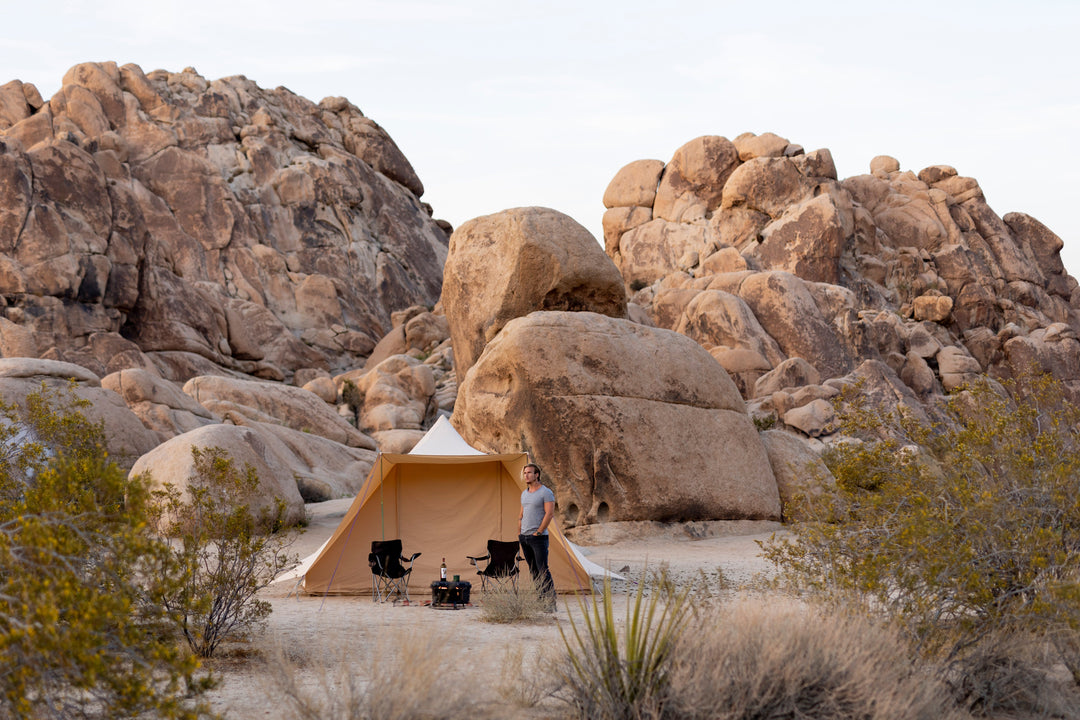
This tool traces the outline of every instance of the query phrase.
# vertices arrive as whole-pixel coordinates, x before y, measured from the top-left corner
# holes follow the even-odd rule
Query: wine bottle
[[[440,570],[441,580],[444,581],[447,579],[447,567],[445,562],[445,558],[443,558]]]

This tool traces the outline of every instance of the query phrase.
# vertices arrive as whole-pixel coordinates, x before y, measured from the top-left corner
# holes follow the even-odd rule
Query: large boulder
[[[676,330],[690,337],[707,349],[719,346],[751,350],[768,361],[768,369],[783,362],[785,357],[776,342],[767,334],[745,302],[737,296],[720,290],[705,290],[693,296],[686,306]]]
[[[593,313],[537,312],[510,322],[486,349],[461,386],[453,422],[468,442],[487,451],[527,450],[553,480],[560,519],[568,526],[614,520],[778,519],[779,498],[767,455],[735,386],[719,364],[697,344],[683,335]]]
[[[761,438],[767,451],[771,467],[777,482],[785,519],[790,520],[795,517],[791,509],[801,498],[811,498],[821,492],[823,488],[835,485],[835,480],[818,453],[812,449],[806,440],[798,435],[784,430],[767,430],[761,433]]]
[[[840,279],[840,261],[846,237],[843,219],[832,198],[827,195],[820,195],[790,208],[778,219],[761,230],[761,245],[754,250],[753,255],[763,267],[791,272],[808,281],[835,283]]]
[[[683,268],[683,259],[690,255],[699,255],[705,249],[707,230],[704,225],[683,224],[656,218],[633,228],[622,234],[615,255],[618,259],[618,269],[626,283],[633,289],[650,284],[658,279]]]
[[[739,295],[753,311],[760,324],[777,342],[787,357],[800,357],[806,359],[827,378],[843,375],[851,369],[852,361],[832,326],[827,323],[806,284],[797,276],[784,272],[764,272],[750,275],[740,284]]]
[[[537,310],[588,311],[624,318],[627,311],[624,285],[618,271],[589,232],[570,217],[551,209],[531,207],[513,209],[471,220],[457,228],[452,237],[444,272],[442,303],[450,328],[458,377],[464,377],[486,346],[508,321]]]
[[[138,458],[131,470],[131,475],[149,474],[154,485],[163,487],[167,484],[179,491],[182,497],[190,497],[190,486],[197,480],[192,448],[203,450],[219,447],[231,459],[236,470],[243,472],[245,467],[251,465],[258,477],[258,487],[249,496],[232,498],[238,504],[246,504],[253,515],[273,509],[277,500],[284,501],[286,509],[285,523],[296,524],[305,518],[304,502],[297,487],[292,467],[269,446],[262,435],[252,429],[228,424],[216,424],[201,427],[170,439]]]
[[[651,208],[656,197],[658,184],[664,169],[664,163],[659,160],[647,159],[632,162],[621,168],[610,182],[603,195],[603,203],[606,208],[627,207],[640,207]]]
[[[735,145],[726,138],[718,136],[702,136],[687,143],[678,149],[665,167],[657,191],[653,205],[654,217],[674,222],[687,222],[704,219],[708,213],[720,205],[723,187],[739,163],[739,154]]]

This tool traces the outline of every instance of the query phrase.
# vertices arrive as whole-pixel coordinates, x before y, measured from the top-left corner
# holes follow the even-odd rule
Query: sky
[[[1080,173],[1071,153],[1080,124],[1080,4],[1073,0],[888,2],[776,2],[577,0],[571,2],[307,0],[303,2],[206,0],[58,0],[48,3],[0,1],[0,84],[16,79],[34,84],[46,99],[59,89],[64,73],[77,62],[108,61],[176,72],[191,66],[208,80],[243,74],[264,88],[283,86],[315,102],[327,96],[345,96],[390,134],[416,169],[436,216],[458,226],[471,218],[519,206],[546,206],[570,215],[601,240],[602,194],[617,170],[643,157],[668,161],[677,148],[697,136],[773,132],[807,149],[829,148],[841,178],[866,172],[875,155],[893,155],[907,171],[944,163],[979,181],[989,204],[1000,215],[1021,210],[1042,221],[1064,240],[1063,261],[1071,274],[1080,275],[1080,214],[1074,212]]]

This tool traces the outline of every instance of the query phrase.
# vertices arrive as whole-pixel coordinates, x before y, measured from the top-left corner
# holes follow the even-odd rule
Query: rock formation
[[[340,372],[359,366],[391,327],[391,313],[416,304],[433,305],[439,294],[449,226],[431,219],[430,208],[419,200],[424,188],[404,155],[383,130],[344,98],[326,98],[317,105],[282,88],[266,91],[242,76],[208,81],[194,71],[145,73],[135,65],[88,63],[72,67],[55,96],[44,102],[33,86],[14,81],[0,87],[0,285],[3,299],[0,350],[5,356],[43,357],[81,364],[100,376],[129,367],[156,368],[164,378],[183,382],[194,375],[239,373],[280,381],[307,367]]]
[[[450,227],[420,201],[424,186],[387,133],[343,98],[327,98],[317,105],[282,88],[265,90],[241,76],[208,82],[194,71],[144,73],[137,66],[90,62],[70,69],[55,97],[45,102],[33,86],[14,81],[0,87],[0,357],[0,392],[6,402],[19,402],[42,384],[58,387],[72,382],[77,397],[93,401],[83,412],[104,423],[110,453],[124,468],[151,469],[159,482],[187,483],[192,445],[216,445],[265,474],[265,494],[286,498],[296,519],[302,502],[347,496],[359,490],[380,446],[406,452],[437,414],[452,411],[457,392],[446,318],[432,308],[439,296]],[[389,396],[376,381],[370,397],[342,394],[345,380],[389,363],[408,364],[424,381],[398,384]],[[353,405],[381,407],[381,422],[360,424]]]
[[[942,164],[911,173],[889,156],[874,158],[868,174],[839,180],[829,150],[808,151],[775,134],[700,137],[677,149],[670,160],[636,160],[619,170],[604,193],[603,244],[561,212],[521,207],[470,221],[455,232],[422,201],[423,184],[387,133],[342,97],[313,103],[282,88],[266,91],[242,76],[208,81],[194,71],[145,73],[136,66],[89,62],[72,68],[50,100],[19,80],[0,86],[0,395],[17,403],[39,386],[71,382],[105,426],[110,453],[126,467],[152,468],[162,481],[185,482],[192,445],[217,444],[266,473],[266,493],[285,497],[298,518],[302,502],[354,494],[379,451],[406,452],[440,414],[452,416],[467,440],[486,450],[528,450],[549,471],[564,524],[781,517],[781,500],[812,489],[799,465],[829,482],[815,452],[838,438],[833,400],[854,382],[873,400],[930,420],[943,396],[981,373],[1003,380],[1033,368],[1055,374],[1080,402],[1080,292],[1060,261],[1061,238],[1024,213],[994,214],[975,181]]]
[[[457,373],[463,377],[488,343],[508,321],[536,310],[592,311],[616,317],[626,317],[626,297],[622,279],[586,229],[564,214],[546,208],[517,208],[472,220],[462,225],[452,236],[446,265],[442,298],[453,340]]]
[[[625,318],[625,290],[614,267],[589,233],[560,212],[543,208],[518,208],[464,223],[452,236],[442,303],[449,321],[460,388],[452,420],[465,439],[491,453],[525,449],[545,468],[557,494],[558,515],[565,527],[607,521],[733,519],[780,519],[780,499],[767,454],[737,390],[725,371],[697,342],[669,330],[649,328]],[[462,354],[476,359],[463,366]]]
[[[873,378],[874,388],[893,387],[882,396],[891,407],[899,403],[932,415],[938,399],[981,372],[1002,380],[1034,369],[1055,374],[1080,401],[1080,292],[1060,260],[1061,239],[1036,220],[1019,212],[1000,217],[987,205],[977,182],[942,164],[911,173],[889,156],[874,158],[869,173],[839,181],[829,150],[809,152],[771,133],[741,135],[732,141],[716,136],[696,138],[677,150],[668,164],[653,160],[632,161],[616,174],[605,193],[604,246],[631,288],[631,315],[640,307],[651,324],[681,332],[698,341],[728,370],[756,417],[769,416],[806,435],[821,436],[836,430],[823,403],[853,377]]]
[[[100,423],[104,432],[104,440],[110,457],[122,467],[129,468],[139,457],[153,449],[160,441],[159,436],[144,424],[119,395],[103,386],[99,378],[80,366],[57,361],[26,358],[0,358],[0,397],[6,405],[24,406],[28,395],[44,389],[63,403],[68,399],[67,388],[71,390],[75,400],[86,402],[79,410],[91,423]]]
[[[581,238],[520,224],[521,209],[480,219],[459,229],[451,239],[443,297],[458,358],[462,384],[454,419],[465,438],[492,451],[523,447],[547,466],[560,497],[559,514],[568,525],[609,520],[776,516],[762,509],[759,480],[787,498],[813,473],[827,475],[816,454],[840,428],[832,401],[855,382],[865,396],[887,408],[903,408],[917,418],[938,419],[942,396],[982,373],[1004,380],[1033,370],[1053,373],[1080,401],[1080,292],[1060,261],[1061,240],[1033,218],[1016,212],[1000,218],[987,206],[977,183],[944,165],[903,173],[894,158],[875,157],[870,174],[839,181],[829,150],[809,152],[772,134],[697,138],[677,150],[670,161],[638,160],[618,171],[604,194],[604,248],[624,279],[630,302],[624,317],[694,339],[726,373],[715,374],[653,347],[675,345],[650,339],[586,312],[549,313],[527,270],[506,258],[485,267],[475,248],[513,248],[512,259],[556,236],[565,245]],[[680,392],[699,397],[710,382],[737,390],[759,427],[776,426],[772,436],[746,438],[740,429],[750,425],[737,402],[724,406],[739,420],[717,432],[706,420],[689,421],[701,408]],[[673,491],[663,469],[677,447],[682,465],[695,468]],[[610,284],[601,265],[590,259],[573,282]],[[699,477],[716,477],[724,475],[720,495]],[[585,299],[558,310],[589,310]],[[660,410],[670,401],[679,411]],[[483,294],[493,284],[504,290]]]

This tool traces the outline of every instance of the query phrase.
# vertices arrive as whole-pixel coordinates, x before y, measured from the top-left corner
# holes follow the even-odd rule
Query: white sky
[[[281,85],[316,102],[328,95],[344,95],[391,134],[420,175],[436,214],[457,226],[473,217],[516,206],[543,205],[568,213],[601,239],[602,193],[617,169],[642,157],[667,161],[678,146],[700,135],[774,132],[807,148],[830,148],[841,178],[865,172],[874,155],[893,155],[905,170],[945,163],[978,180],[996,212],[1024,211],[1062,236],[1066,268],[1080,276],[1080,220],[1074,211],[1080,174],[1071,153],[1080,123],[1080,6],[1075,0],[858,2],[590,1],[553,2],[309,0],[305,2],[205,0],[58,0],[48,3],[0,0],[0,84],[15,79],[34,83],[46,99],[58,89],[65,71],[78,62],[110,60],[175,71],[191,66],[209,80],[242,73],[267,89]]]

